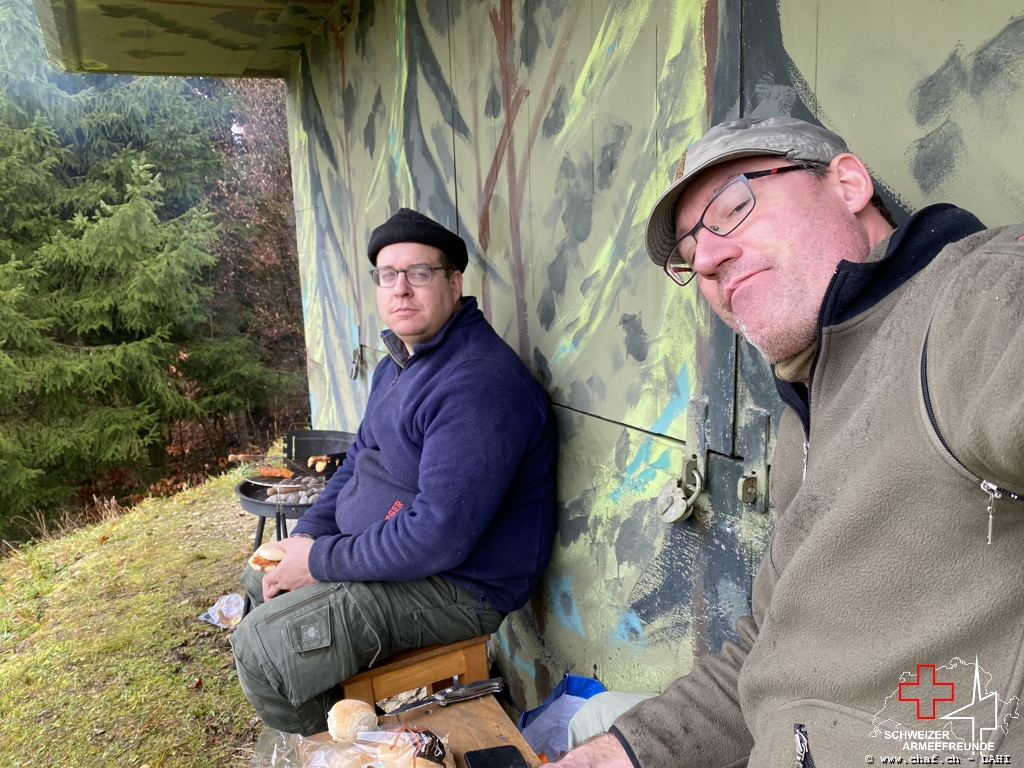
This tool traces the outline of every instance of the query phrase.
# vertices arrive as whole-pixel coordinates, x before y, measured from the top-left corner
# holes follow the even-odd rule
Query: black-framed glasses
[[[702,228],[718,236],[724,237],[737,229],[749,216],[756,204],[756,198],[748,180],[776,175],[794,170],[807,170],[815,166],[798,164],[741,174],[731,181],[711,199],[695,226],[678,239],[664,267],[665,274],[681,287],[689,284],[696,275],[693,266],[697,245],[697,233]]]
[[[452,267],[421,265],[413,265],[405,269],[395,269],[390,267],[374,268],[369,271],[375,285],[379,287],[390,288],[396,284],[399,274],[404,273],[408,284],[415,287],[422,287],[431,284],[434,271],[450,271]]]

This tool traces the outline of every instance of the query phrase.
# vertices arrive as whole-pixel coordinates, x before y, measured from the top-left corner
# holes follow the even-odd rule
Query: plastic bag
[[[566,673],[555,688],[542,704],[531,710],[524,711],[518,723],[518,728],[535,753],[539,756],[543,753],[550,760],[558,760],[568,749],[568,734],[569,722],[585,701],[596,694],[606,691],[604,687],[597,679],[577,676]]]
[[[269,727],[265,728],[256,744],[249,768],[425,768],[455,765],[447,751],[447,734],[441,736],[400,725],[393,728],[359,733],[355,741],[332,742],[326,733],[311,737],[285,733]]]
[[[235,629],[241,621],[244,604],[243,595],[232,593],[219,598],[205,613],[198,617],[203,620],[226,629]]]

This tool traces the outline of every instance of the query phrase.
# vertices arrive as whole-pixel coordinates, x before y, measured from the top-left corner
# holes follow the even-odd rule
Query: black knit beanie
[[[437,248],[443,252],[453,267],[463,273],[468,263],[468,256],[466,244],[460,237],[432,219],[422,214],[407,208],[402,208],[383,224],[373,230],[368,244],[368,258],[376,268],[377,257],[381,249],[391,244],[409,242],[424,244]]]

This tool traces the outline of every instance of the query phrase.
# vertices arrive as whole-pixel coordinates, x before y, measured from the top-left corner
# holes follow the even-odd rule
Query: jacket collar
[[[414,345],[411,356],[403,341],[389,328],[381,332],[381,337],[390,355],[400,367],[404,369],[412,355],[419,356],[441,345],[451,330],[457,325],[475,322],[478,318],[473,315],[480,315],[475,297],[464,295],[461,299],[461,306],[444,325],[433,338],[426,342]]]
[[[949,204],[937,204],[922,209],[879,244],[864,263],[841,261],[825,295],[819,315],[819,332],[830,326],[837,325],[873,307],[930,264],[944,247],[986,228],[973,214]],[[783,402],[793,408],[804,424],[805,434],[809,434],[810,417],[807,384],[803,382],[789,382],[774,376],[777,390]],[[813,377],[817,355],[809,374]],[[884,249],[884,255],[879,258],[878,249]]]
[[[843,261],[837,267],[835,279],[824,299],[820,316],[822,328],[839,324],[863,312],[877,304],[927,266],[943,248],[986,228],[973,214],[949,204],[937,204],[921,209],[877,247],[886,249],[881,259],[855,263]]]

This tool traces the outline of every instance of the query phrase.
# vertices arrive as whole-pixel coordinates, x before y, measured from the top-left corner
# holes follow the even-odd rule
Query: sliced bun
[[[257,571],[268,572],[274,569],[278,563],[284,556],[285,552],[275,547],[276,542],[269,542],[260,546],[252,555],[248,560],[248,564]]]
[[[359,732],[373,730],[377,728],[377,716],[373,706],[363,701],[354,699],[343,699],[334,704],[328,714],[327,723],[329,733],[334,741],[353,741]]]

